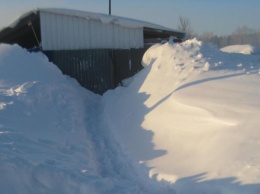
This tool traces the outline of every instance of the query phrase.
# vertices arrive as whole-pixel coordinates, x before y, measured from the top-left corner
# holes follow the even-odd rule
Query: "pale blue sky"
[[[196,33],[200,34],[204,32],[213,32],[218,35],[222,35],[229,34],[239,27],[246,26],[260,31],[260,0],[112,0],[112,14],[115,15],[137,19],[155,23],[172,28],[177,29],[179,19],[180,15],[187,18],[191,21],[192,27]],[[108,13],[108,4],[109,0],[0,0],[0,28],[8,25],[24,12],[37,7],[53,7],[77,9],[101,13]]]

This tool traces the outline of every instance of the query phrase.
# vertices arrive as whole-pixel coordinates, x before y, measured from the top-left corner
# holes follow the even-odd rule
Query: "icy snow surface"
[[[128,87],[119,87],[100,96],[81,88],[75,80],[63,75],[57,67],[49,62],[45,56],[39,53],[30,53],[16,45],[0,44],[0,189],[2,194],[17,193],[73,193],[108,194],[135,193],[220,194],[260,194],[260,100],[260,56],[224,53],[213,47],[193,39],[180,44],[167,43],[154,45],[145,54],[143,58],[144,69],[131,79]]]

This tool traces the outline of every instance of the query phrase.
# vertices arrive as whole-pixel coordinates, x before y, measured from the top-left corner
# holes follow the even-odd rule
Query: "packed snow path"
[[[147,193],[154,194],[162,192],[166,194],[169,193],[173,193],[173,189],[168,186],[164,183],[163,185],[159,183],[155,180],[150,179],[147,174],[144,174],[145,171],[139,167],[138,168],[136,162],[132,159],[123,151],[115,138],[109,129],[105,125],[103,121],[102,107],[100,107],[100,101],[94,105],[92,110],[87,110],[86,116],[88,114],[91,118],[88,119],[90,127],[88,127],[87,134],[91,141],[92,153],[97,165],[97,174],[102,177],[105,186],[107,180],[112,181],[112,185],[108,185],[101,193],[119,193],[117,194],[126,193],[130,194],[135,193]],[[113,188],[110,190],[109,188]]]

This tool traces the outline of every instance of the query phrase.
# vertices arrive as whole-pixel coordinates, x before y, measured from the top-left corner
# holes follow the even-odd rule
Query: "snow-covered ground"
[[[135,193],[220,194],[260,194],[260,186],[260,55],[247,55],[223,52],[209,45],[205,45],[195,39],[179,44],[169,43],[153,45],[145,54],[143,60],[144,69],[128,81],[127,87],[119,87],[100,96],[92,93],[83,88],[74,80],[64,75],[40,53],[30,53],[16,45],[15,46],[0,44],[0,193],[73,193],[108,194]]]

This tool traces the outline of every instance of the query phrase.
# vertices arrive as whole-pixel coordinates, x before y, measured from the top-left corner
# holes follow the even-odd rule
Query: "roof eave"
[[[35,23],[38,19],[39,21],[39,12],[34,10],[35,11],[31,11],[24,14],[16,20],[10,25],[4,28],[0,31],[0,42],[2,43],[6,43],[10,44],[17,43],[16,38],[17,37],[21,36],[29,31],[31,31],[30,27],[28,26],[29,22],[36,24]]]
[[[171,36],[178,37],[176,38],[181,38],[181,39],[185,37],[185,33],[180,31],[168,30],[161,29],[151,28],[144,27],[144,35],[151,36],[151,37],[155,36],[159,34],[161,35],[161,38],[169,38]]]

